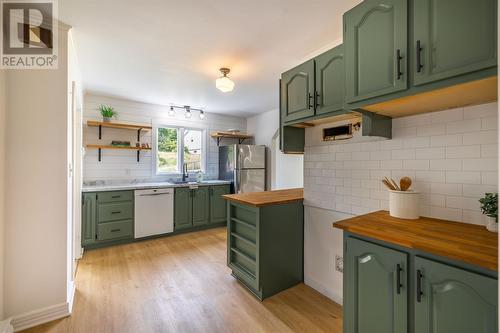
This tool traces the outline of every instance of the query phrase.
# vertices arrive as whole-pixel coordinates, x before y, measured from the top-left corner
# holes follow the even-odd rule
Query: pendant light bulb
[[[175,111],[173,106],[171,106],[168,112],[168,114],[170,117],[174,117],[175,115]]]
[[[223,92],[229,92],[233,90],[235,85],[233,81],[227,76],[230,72],[230,68],[220,68],[220,72],[222,73],[222,76],[216,80],[216,88]]]
[[[190,106],[186,106],[184,107],[186,111],[185,112],[185,118],[190,119],[192,116],[190,108]]]
[[[200,110],[199,118],[202,120],[205,119],[205,115],[203,110]]]

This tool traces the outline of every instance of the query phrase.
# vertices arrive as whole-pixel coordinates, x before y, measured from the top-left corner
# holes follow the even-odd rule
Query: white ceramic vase
[[[493,232],[499,233],[498,232],[498,223],[497,223],[495,218],[487,216],[485,216],[486,223],[486,227],[488,231]]]

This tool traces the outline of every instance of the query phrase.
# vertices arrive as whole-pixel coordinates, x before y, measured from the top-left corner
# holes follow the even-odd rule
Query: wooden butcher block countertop
[[[422,217],[417,220],[407,220],[391,217],[387,211],[379,211],[372,213],[340,221],[333,224],[334,227],[353,233],[409,248],[416,249],[438,255],[497,271],[498,265],[498,234],[490,232],[483,226]]]
[[[224,195],[223,196],[225,199],[253,206],[258,207],[288,203],[296,201],[303,201],[303,188],[294,188],[296,189],[276,190],[272,191],[256,192],[236,194]]]

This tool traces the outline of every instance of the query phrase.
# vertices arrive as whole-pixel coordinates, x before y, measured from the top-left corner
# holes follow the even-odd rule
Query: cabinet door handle
[[[314,103],[316,107],[316,108],[320,107],[319,99],[320,95],[316,90],[315,93]]]
[[[401,71],[401,62],[402,58],[400,49],[397,49],[396,55],[397,59],[396,58],[397,64],[397,80],[400,80],[403,73]]]
[[[111,232],[118,232],[122,229],[113,229],[111,230],[109,231]]]
[[[397,264],[397,273],[396,271],[397,277],[397,294],[401,294],[401,290],[402,286],[401,281],[401,274],[403,270],[402,269],[400,264]]]
[[[121,195],[115,195],[117,196],[112,196],[113,199],[116,199],[121,197]]]
[[[111,214],[119,214],[122,212],[120,211],[115,211],[111,212]]]
[[[310,92],[308,95],[308,108],[310,109],[314,107],[314,104],[312,103],[313,97],[313,96]]]
[[[422,299],[423,294],[422,289],[422,280],[423,276],[420,270],[417,270],[417,279],[416,286],[417,298],[417,302],[420,303]]]
[[[421,41],[419,40],[417,40],[416,45],[416,68],[418,73],[420,73],[423,67],[422,63],[421,62],[421,50],[422,52]]]

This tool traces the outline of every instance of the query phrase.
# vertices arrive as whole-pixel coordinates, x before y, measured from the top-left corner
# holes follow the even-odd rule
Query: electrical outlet
[[[341,273],[343,273],[343,257],[336,255],[335,258],[335,270]]]

